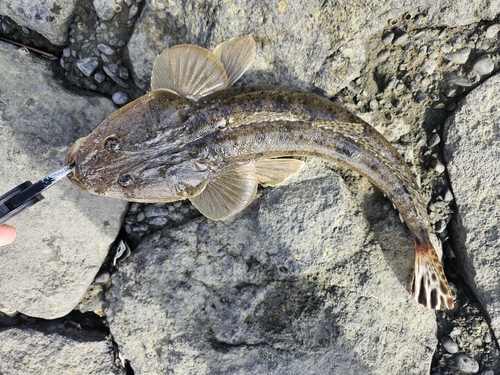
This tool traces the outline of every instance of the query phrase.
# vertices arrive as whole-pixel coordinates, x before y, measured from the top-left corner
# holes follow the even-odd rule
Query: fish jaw
[[[415,266],[414,277],[412,285],[412,291],[415,300],[427,308],[439,310],[450,309],[454,309],[454,304],[453,297],[442,266],[438,256],[434,248],[431,243],[415,244]]]
[[[66,156],[65,163],[66,165],[70,164],[75,163],[75,168],[72,172],[67,175],[68,179],[75,185],[79,187],[84,190],[87,190],[85,186],[76,178],[77,164],[76,166],[77,154],[81,144],[83,144],[85,140],[88,137],[82,137],[77,140],[70,148]]]

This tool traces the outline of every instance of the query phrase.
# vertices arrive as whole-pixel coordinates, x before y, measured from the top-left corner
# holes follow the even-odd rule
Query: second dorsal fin
[[[254,61],[256,54],[256,43],[252,36],[249,34],[244,36],[232,38],[218,45],[213,51],[214,55],[218,57],[224,66],[225,68],[228,79],[228,86],[232,86],[244,73]]]
[[[151,84],[152,89],[167,89],[173,91],[186,98],[196,100],[228,86],[228,80],[224,66],[218,58],[210,51],[204,48],[193,45],[179,45],[167,49],[160,54],[156,59],[154,63]]]
[[[257,180],[262,184],[272,186],[278,185],[296,173],[304,166],[305,162],[295,159],[284,158],[282,159],[262,159],[254,162]]]

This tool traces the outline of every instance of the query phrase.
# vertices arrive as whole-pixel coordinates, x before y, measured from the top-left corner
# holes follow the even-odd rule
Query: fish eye
[[[117,179],[118,184],[124,187],[130,186],[133,182],[133,178],[131,175],[127,174],[122,174],[124,175],[119,175],[118,180]]]
[[[104,145],[108,150],[113,151],[119,150],[121,145],[119,141],[116,137],[109,137],[105,139],[104,144]]]

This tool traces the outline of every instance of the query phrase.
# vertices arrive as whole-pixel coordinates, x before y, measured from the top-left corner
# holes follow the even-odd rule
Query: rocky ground
[[[299,174],[279,187],[260,189],[257,200],[233,221],[224,223],[205,220],[188,201],[169,204],[126,204],[85,194],[66,181],[44,194],[46,199],[10,223],[18,228],[19,240],[0,250],[0,337],[0,373],[143,374],[464,374],[500,374],[500,352],[496,338],[500,331],[499,231],[500,147],[498,71],[500,67],[500,4],[466,0],[447,5],[432,1],[339,2],[181,1],[94,0],[58,2],[16,0],[0,3],[0,156],[0,191],[6,191],[25,180],[32,181],[60,167],[69,146],[118,107],[147,92],[153,60],[167,46],[188,42],[211,48],[230,37],[251,33],[257,41],[257,60],[238,84],[280,84],[327,96],[372,124],[396,146],[420,181],[434,228],[443,245],[446,271],[457,300],[455,310],[435,313],[418,306],[406,291],[413,264],[413,241],[389,201],[365,179],[350,171],[311,158]]]

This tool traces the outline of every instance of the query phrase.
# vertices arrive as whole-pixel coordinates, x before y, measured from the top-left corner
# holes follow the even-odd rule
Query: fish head
[[[136,202],[170,202],[185,199],[197,194],[207,184],[210,166],[192,156],[192,151],[186,149],[186,122],[193,108],[193,102],[167,90],[155,90],[119,109],[108,117],[88,136],[77,140],[70,149],[66,159],[66,163],[75,163],[75,170],[67,176],[73,183],[89,193]]]

